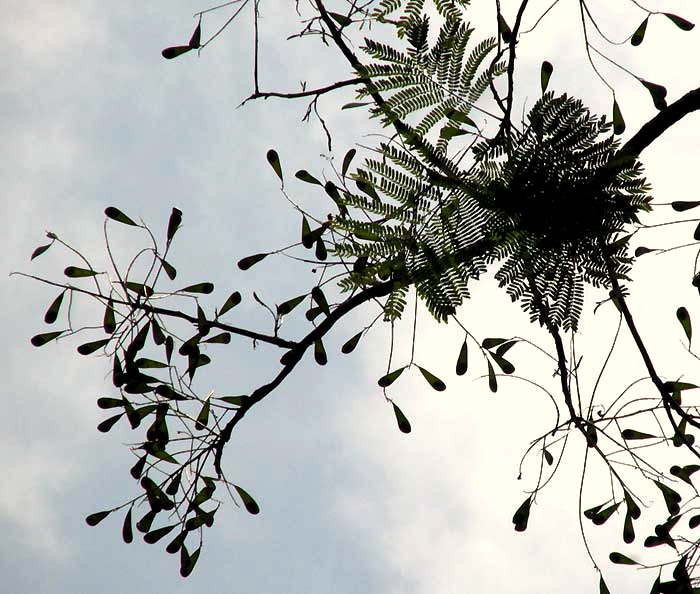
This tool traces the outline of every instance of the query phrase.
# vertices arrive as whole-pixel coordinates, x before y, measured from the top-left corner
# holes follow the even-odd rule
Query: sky
[[[490,393],[478,355],[465,378],[453,374],[463,335],[459,328],[435,324],[424,311],[419,315],[416,360],[448,383],[445,393],[433,392],[414,368],[403,375],[390,392],[412,422],[412,434],[401,434],[375,380],[386,372],[389,330],[380,324],[351,356],[340,355],[340,346],[366,324],[371,315],[344,320],[326,339],[330,363],[321,369],[308,357],[277,392],[254,409],[237,429],[224,457],[227,475],[253,493],[263,512],[253,517],[228,500],[209,531],[194,575],[181,579],[177,561],[157,545],[121,543],[119,514],[90,529],[83,520],[88,513],[116,506],[137,493],[128,471],[133,462],[128,431],[99,434],[94,427],[107,415],[94,405],[98,396],[115,396],[106,358],[76,355],[77,337],[35,349],[28,338],[47,329],[41,318],[58,291],[19,277],[5,275],[1,293],[4,414],[0,415],[0,449],[5,467],[0,487],[0,591],[26,594],[191,592],[320,594],[364,592],[442,594],[464,591],[596,592],[598,578],[580,537],[577,516],[582,443],[570,450],[552,486],[540,493],[526,533],[514,533],[511,517],[532,486],[533,467],[518,481],[518,464],[530,441],[550,427],[553,411],[542,393],[512,378],[502,378],[497,394]],[[0,32],[6,56],[1,79],[0,214],[6,223],[1,261],[6,272],[17,271],[57,278],[76,257],[55,247],[30,264],[29,257],[50,230],[99,262],[103,257],[103,210],[112,205],[163,234],[172,206],[182,209],[184,222],[172,247],[180,285],[213,280],[217,291],[201,303],[213,309],[235,289],[245,296],[230,322],[270,330],[251,292],[274,304],[307,290],[316,281],[309,269],[271,257],[244,274],[234,265],[241,257],[297,242],[301,223],[264,158],[269,147],[280,152],[288,196],[303,207],[326,213],[326,195],[292,178],[298,168],[329,177],[348,149],[377,142],[364,111],[337,109],[354,98],[351,90],[324,97],[318,105],[334,136],[331,152],[318,121],[301,122],[307,103],[271,99],[240,104],[252,91],[252,15],[249,9],[197,57],[195,51],[170,62],[160,56],[162,48],[187,42],[195,24],[192,14],[211,5],[190,1],[126,2],[7,0]],[[695,253],[691,247],[662,257],[646,256],[635,265],[630,302],[640,314],[640,329],[669,377],[696,372],[685,359],[674,311],[683,304],[691,311],[697,297],[689,283]],[[551,87],[579,96],[598,113],[611,112],[612,96],[586,65],[574,15],[558,6],[534,33],[523,38],[515,104],[522,110],[539,96],[539,63],[548,58],[555,66]],[[299,27],[292,2],[261,2],[260,82],[263,90],[296,91],[303,79],[312,87],[350,76],[344,61],[316,38],[287,40]],[[641,47],[620,46],[612,55],[647,79],[667,86],[671,101],[698,85],[688,58],[697,54],[697,29],[685,34],[657,14]],[[700,115],[686,118],[642,156],[657,203],[697,199],[697,187],[687,180],[697,162]],[[547,345],[546,336],[487,278],[458,314],[476,336],[526,336]],[[236,342],[219,350],[200,386],[221,393],[243,393],[275,374],[275,352]],[[649,588],[654,576],[612,566],[605,557],[611,549],[624,550],[620,518],[587,534],[613,594]],[[590,387],[614,333],[615,316],[604,308],[593,316],[596,296],[591,296],[579,336]],[[629,135],[656,112],[644,89],[632,78],[601,64],[615,83]],[[590,5],[616,40],[630,35],[644,16],[631,6],[616,14],[602,1]],[[603,383],[603,396],[612,398],[642,371],[638,359],[622,353]],[[693,236],[693,225],[648,231],[648,247],[673,246]],[[525,377],[552,375],[547,363],[524,348],[512,361]],[[700,8],[680,0],[649,4],[698,22]],[[116,250],[131,250],[145,240],[131,229],[113,228]],[[411,322],[397,327],[395,361],[410,357]],[[473,0],[473,23],[492,17],[493,2]],[[204,38],[232,12],[225,9],[203,20]],[[75,323],[94,311],[75,303]],[[514,15],[513,2],[503,2],[504,14]],[[661,207],[654,222],[670,215]]]

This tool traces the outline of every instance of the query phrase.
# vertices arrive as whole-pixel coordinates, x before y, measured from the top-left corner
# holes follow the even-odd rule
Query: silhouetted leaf
[[[82,355],[87,355],[91,354],[100,349],[104,347],[110,340],[109,338],[96,341],[85,343],[77,347],[77,352]]]
[[[115,387],[122,387],[126,380],[125,374],[122,367],[120,360],[116,352],[113,357],[113,363],[112,380]]]
[[[601,525],[605,523],[610,517],[618,508],[622,502],[617,502],[598,512],[594,514],[592,518],[592,522],[596,525]]]
[[[229,344],[231,341],[231,334],[227,332],[222,332],[201,342],[203,343],[218,344]]]
[[[334,202],[338,208],[341,215],[347,215],[348,213],[346,206],[342,203],[339,191],[333,182],[329,180],[324,186],[324,188],[327,194]]]
[[[189,48],[196,49],[200,47],[201,33],[201,15],[200,20],[197,25],[193,33],[189,42]]]
[[[100,409],[104,409],[119,408],[123,406],[124,402],[122,398],[116,398],[102,397],[97,399],[97,405]]]
[[[260,509],[256,502],[247,491],[237,485],[233,485],[236,490],[241,498],[246,509],[250,513],[254,515],[259,513]]]
[[[191,574],[198,559],[202,547],[199,548],[190,555],[189,554],[184,544],[180,548],[181,557],[180,570],[180,575],[183,577],[187,577]]]
[[[674,211],[680,212],[688,210],[696,207],[700,205],[700,201],[672,201],[671,205]]]
[[[674,14],[668,13],[662,13],[673,22],[676,26],[685,31],[689,31],[693,29],[695,25],[691,22],[685,19]]]
[[[460,351],[456,365],[456,374],[459,376],[463,375],[467,372],[468,366],[468,360],[467,343],[466,338],[461,347]]]
[[[47,310],[44,317],[44,322],[48,324],[54,323],[57,319],[64,295],[65,295],[65,290],[56,297]]]
[[[213,283],[209,282],[202,282],[204,283],[199,283],[188,286],[179,290],[178,292],[186,292],[204,294],[210,294],[214,291],[214,287]]]
[[[446,388],[446,384],[441,380],[428,371],[419,365],[418,368],[423,376],[433,389],[437,391],[444,391]]]
[[[659,110],[664,109],[667,105],[665,98],[667,94],[666,88],[661,85],[640,79],[640,81],[647,89],[652,97],[655,107]]]
[[[356,180],[356,184],[359,190],[364,193],[370,197],[376,202],[380,201],[379,197],[373,185],[365,180],[360,179]]]
[[[167,244],[169,245],[180,226],[182,221],[182,211],[177,208],[172,208],[171,214],[169,218],[167,229]]]
[[[692,530],[693,529],[700,525],[700,514],[694,516],[689,519],[689,526]]]
[[[544,449],[543,452],[546,461],[548,465],[552,465],[554,460],[552,455],[548,450]]]
[[[521,532],[526,530],[529,518],[532,500],[532,497],[528,497],[521,505],[515,513],[512,520],[515,526],[515,530]]]
[[[166,462],[173,464],[180,464],[175,457],[165,451],[158,443],[154,442],[147,442],[143,444],[143,449],[150,455]]]
[[[134,221],[117,208],[113,207],[107,207],[104,212],[107,217],[124,224],[132,226],[139,226]]]
[[[311,229],[308,221],[305,215],[302,218],[302,229],[301,238],[302,244],[305,248],[310,249],[313,245],[313,240],[311,234]]]
[[[371,102],[352,102],[344,104],[341,108],[341,110],[350,109],[356,108],[368,105],[371,105]],[[350,149],[353,150],[355,149]]]
[[[631,43],[633,46],[637,46],[641,44],[644,38],[649,18],[648,15],[634,33],[631,38]]]
[[[639,440],[643,439],[656,438],[656,436],[646,433],[631,429],[626,429],[622,431],[622,435],[623,439],[628,440]]]
[[[185,529],[184,531],[179,534],[166,546],[166,552],[170,554],[174,554],[178,552],[183,545],[188,533]]]
[[[223,315],[231,309],[240,303],[242,299],[240,292],[236,291],[230,295],[218,313],[219,316]]]
[[[174,341],[172,337],[173,336],[167,336],[165,342],[166,360],[170,363],[172,355],[172,353],[174,349]]]
[[[188,45],[186,46],[174,46],[168,47],[162,50],[162,56],[166,59],[172,59],[192,50],[193,48]]]
[[[457,127],[453,126],[446,125],[441,128],[440,132],[439,137],[443,139],[449,140],[457,136],[464,135],[468,133],[467,131]]]
[[[352,352],[356,347],[358,343],[362,336],[363,332],[361,331],[349,339],[341,348],[341,352],[344,354],[348,354]]]
[[[112,300],[110,299],[107,304],[103,318],[103,328],[106,334],[113,334],[116,329],[116,323]]]
[[[449,109],[445,114],[445,115],[449,120],[461,123],[475,128],[477,127],[474,121],[465,112],[453,109]]]
[[[66,331],[65,330],[61,331],[57,331],[39,334],[32,337],[31,340],[31,344],[36,347],[40,347],[55,339]]]
[[[548,61],[543,61],[541,68],[541,89],[544,94],[548,86],[551,75],[553,71],[553,65]]]
[[[411,433],[411,425],[407,418],[401,410],[396,404],[392,402],[393,409],[394,411],[398,426],[401,432],[406,433]]]
[[[108,511],[104,511],[98,512],[88,515],[85,519],[86,523],[90,526],[96,526],[110,514],[112,510]]]
[[[666,544],[668,544],[668,538],[661,538],[657,536],[651,535],[646,538],[644,542],[644,546],[648,548],[659,546]]]
[[[614,134],[620,135],[626,130],[626,125],[622,115],[618,104],[616,100],[614,100],[613,109],[613,124]]]
[[[314,342],[314,357],[316,362],[320,365],[327,365],[327,355],[321,339],[319,339]]]
[[[136,524],[136,527],[139,532],[145,533],[149,531],[152,524],[158,512],[153,510],[149,510]]]
[[[342,176],[345,177],[352,161],[356,153],[356,149],[352,148],[345,154],[342,165]]]
[[[612,552],[609,556],[610,561],[615,564],[630,565],[637,565],[638,563],[632,559],[618,552]]]
[[[600,510],[602,508],[603,504],[598,504],[600,505],[595,506],[584,511],[583,514],[587,519],[592,520],[595,516]]]
[[[642,255],[656,251],[655,249],[648,248],[641,246],[636,248],[634,253],[635,257],[639,257]]]
[[[601,574],[599,582],[599,594],[611,594]]]
[[[141,479],[140,483],[141,487],[145,490],[147,495],[149,498],[149,504],[153,500],[157,501],[158,505],[162,510],[172,510],[174,507],[174,503],[170,500],[156,483],[149,477],[146,476]]]
[[[154,530],[147,533],[144,537],[144,541],[149,544],[154,544],[160,540],[172,531],[175,527],[175,525],[171,525]]]
[[[670,472],[673,475],[679,478],[685,482],[691,485],[693,484],[689,476],[700,470],[700,465],[687,465],[682,468],[676,465],[671,467]]]
[[[505,353],[513,347],[518,341],[509,340],[499,345],[496,350],[496,355],[501,356],[499,357],[504,357]]]
[[[682,497],[677,492],[660,482],[655,480],[654,482],[661,492],[664,498],[667,509],[671,515],[676,515],[679,513],[680,509],[679,503],[682,501]]]
[[[190,354],[188,357],[188,366],[187,371],[191,381],[195,373],[198,368],[206,365],[211,363],[211,358],[203,353],[197,354]]]
[[[300,170],[296,172],[295,177],[307,183],[319,185],[323,186],[323,184],[316,178],[307,171],[305,170]]]
[[[353,22],[351,19],[344,15],[328,11],[328,15],[332,17],[341,27],[345,27],[349,25]]]
[[[690,345],[692,337],[692,329],[690,317],[688,312],[685,307],[681,307],[677,310],[676,314],[679,321],[682,326]]]
[[[166,494],[173,496],[177,494],[181,482],[182,472],[177,472],[174,476],[170,482],[165,490]]]
[[[624,497],[628,512],[629,515],[634,519],[638,519],[641,515],[641,510],[629,493],[625,489],[624,493]]]
[[[249,256],[242,259],[238,263],[238,267],[242,270],[247,270],[262,260],[270,254],[267,253],[261,253]]]
[[[318,305],[319,307],[326,316],[330,316],[330,308],[327,301],[325,296],[322,290],[319,286],[315,286],[311,291],[311,295],[313,299]]]
[[[488,369],[488,375],[489,387],[492,392],[497,392],[497,381],[495,373],[492,365],[490,361],[487,361]]]
[[[687,423],[686,419],[682,419],[678,425],[678,428],[673,437],[672,442],[675,447],[681,447],[685,443],[692,445],[695,440],[694,436],[690,434],[686,434],[686,425]],[[680,405],[680,392],[674,390],[672,396],[676,402]]]
[[[492,348],[507,342],[507,339],[499,338],[487,338],[482,341],[482,347],[488,350]]]
[[[285,366],[291,366],[296,364],[300,359],[300,355],[298,351],[293,349],[286,352],[280,357],[280,363]]]
[[[629,510],[625,517],[623,528],[623,539],[625,543],[630,544],[635,540],[635,533],[631,515],[630,515]]]
[[[133,292],[139,296],[146,297],[151,297],[154,293],[153,287],[143,284],[128,281],[124,283],[124,287],[129,290]]]
[[[210,410],[210,401],[208,398],[204,403],[196,420],[195,427],[196,430],[202,430],[208,425]]]
[[[53,240],[51,243],[40,246],[35,249],[32,254],[30,258],[30,260],[32,260],[38,257],[48,250],[53,244]]]
[[[279,157],[278,153],[274,149],[270,149],[266,154],[267,160],[281,181],[283,182],[283,175]]]
[[[90,277],[99,274],[95,271],[73,266],[69,266],[64,270],[64,274],[70,278],[75,278]]]
[[[164,270],[165,270],[166,274],[170,280],[174,280],[176,278],[177,272],[175,268],[168,262],[166,260],[161,258],[160,260]]]
[[[493,359],[502,371],[503,373],[508,374],[512,374],[515,370],[514,366],[507,360],[496,353],[490,353]]]
[[[125,543],[130,544],[133,540],[132,515],[132,508],[130,507],[125,516],[122,529],[122,537]]]
[[[237,406],[241,406],[244,402],[247,397],[246,395],[241,395],[239,396],[230,396],[218,397],[217,399],[225,402],[232,405]]]
[[[316,241],[315,246],[316,244],[315,254],[317,259],[324,262],[327,258],[327,250],[324,241],[320,236]]]
[[[405,367],[401,367],[381,377],[378,381],[378,386],[385,388],[391,385],[401,374],[405,369]]]
[[[503,39],[504,43],[509,44],[511,40],[512,34],[511,30],[500,12],[499,11],[498,18],[498,23],[499,33]]]
[[[144,469],[147,459],[147,455],[143,455],[145,456],[140,457],[138,461],[134,464],[130,470],[131,476],[136,480],[140,479]]]

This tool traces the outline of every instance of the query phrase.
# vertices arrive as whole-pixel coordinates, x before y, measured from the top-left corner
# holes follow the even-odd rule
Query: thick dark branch
[[[284,362],[282,368],[275,378],[269,383],[259,387],[247,398],[221,432],[214,444],[215,454],[214,466],[218,476],[222,476],[221,467],[221,460],[224,447],[230,439],[233,430],[238,423],[253,406],[262,400],[278,387],[291,372],[303,356],[306,350],[325,335],[340,319],[357,307],[371,300],[388,295],[394,287],[394,281],[390,280],[385,282],[369,287],[347,299],[336,307],[325,319],[283,356]]]
[[[414,133],[409,126],[400,119],[392,117],[392,124],[396,131],[413,146],[418,149],[427,160],[450,179],[454,179],[454,172],[440,159],[433,156],[434,151],[430,150],[427,145],[425,139]],[[367,71],[365,67],[345,42],[342,35],[342,30],[338,28],[326,9],[322,0],[315,0],[321,19],[328,29],[333,40],[355,71],[361,74]],[[382,110],[387,104],[382,96],[372,85],[371,78],[360,78],[361,82],[366,85],[375,104]]]
[[[313,96],[317,97],[321,95],[346,86],[361,84],[367,81],[360,78],[354,78],[336,82],[327,86],[315,89],[292,93],[270,92],[262,92],[257,90],[242,102],[239,107],[251,100],[262,98],[265,99],[272,97],[291,99]]]
[[[695,456],[700,458],[700,453],[688,439],[684,432],[680,431],[678,425],[673,417],[672,410],[688,423],[700,429],[700,424],[684,411],[681,406],[673,397],[669,389],[661,379],[655,369],[650,356],[637,329],[617,279],[611,275],[611,280],[613,287],[613,294],[618,304],[630,332],[641,355],[650,377],[661,396],[665,411],[675,433]]]
[[[667,130],[688,114],[700,109],[700,87],[687,93],[675,102],[660,110],[658,114],[641,127],[639,131],[625,143],[618,153],[619,157],[638,157],[640,153],[657,139]]]
[[[523,15],[529,0],[522,0],[511,33],[511,37],[509,45],[509,54],[507,74],[508,84],[508,89],[504,116],[502,122],[501,131],[510,126],[510,120],[512,109],[514,85],[514,72],[516,56],[516,49],[517,39]]]

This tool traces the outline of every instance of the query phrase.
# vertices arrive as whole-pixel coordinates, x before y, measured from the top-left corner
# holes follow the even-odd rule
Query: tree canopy
[[[693,592],[698,580],[697,495],[692,476],[700,467],[693,431],[700,427],[695,401],[697,358],[692,349],[691,304],[680,304],[659,341],[682,339],[686,356],[680,369],[668,370],[639,326],[652,312],[633,308],[637,260],[682,250],[681,283],[700,289],[697,253],[700,227],[687,234],[687,215],[700,201],[655,196],[642,168],[646,149],[700,106],[700,89],[684,89],[679,98],[668,102],[666,87],[627,66],[638,46],[648,45],[647,30],[667,23],[683,36],[695,27],[685,16],[630,4],[630,12],[612,16],[582,0],[573,14],[526,1],[489,3],[488,18],[474,17],[469,2],[457,0],[298,1],[299,37],[343,58],[345,72],[330,72],[331,82],[310,89],[263,91],[260,85],[260,31],[268,5],[259,0],[238,0],[200,12],[190,41],[164,48],[162,57],[180,62],[203,50],[247,14],[252,14],[252,89],[235,118],[256,102],[274,98],[306,102],[305,118],[319,122],[332,157],[291,173],[284,155],[274,147],[251,159],[263,163],[260,174],[277,176],[282,194],[298,217],[298,229],[259,252],[234,255],[240,272],[266,274],[265,261],[284,257],[310,271],[315,281],[300,292],[274,296],[215,293],[217,278],[178,285],[178,264],[171,255],[188,213],[173,205],[160,233],[117,205],[105,208],[105,254],[91,255],[51,231],[30,259],[61,246],[69,257],[61,277],[18,272],[55,290],[42,319],[49,327],[30,338],[36,348],[71,338],[81,356],[102,353],[109,358],[114,393],[97,398],[97,406],[107,412],[97,428],[103,434],[125,424],[132,432],[130,476],[138,484],[138,495],[86,516],[91,527],[119,513],[123,540],[130,544],[137,535],[177,556],[183,578],[194,572],[206,536],[227,496],[253,515],[260,513],[257,495],[227,470],[227,456],[243,421],[294,373],[306,358],[324,367],[334,355],[327,347],[342,321],[356,328],[342,341],[341,354],[350,355],[384,329],[391,340],[387,359],[377,366],[377,383],[401,433],[411,433],[415,421],[394,391],[404,373],[414,372],[425,380],[426,390],[443,391],[451,381],[416,357],[418,317],[461,327],[464,339],[454,347],[454,374],[472,374],[499,395],[521,382],[547,395],[553,412],[544,433],[536,422],[518,472],[527,496],[511,513],[514,530],[523,533],[548,504],[541,499],[560,472],[573,471],[580,481],[579,504],[582,539],[599,577],[599,592],[610,592],[604,578],[611,564],[650,568],[651,592]],[[576,32],[589,68],[601,81],[590,98],[555,84],[559,70],[567,68],[566,56],[540,55],[540,33],[552,19]],[[463,310],[480,282],[508,295],[535,330],[504,335],[477,335]],[[210,388],[199,378],[238,341],[254,347],[245,357],[270,357],[268,379]],[[337,154],[325,111],[360,110],[380,126],[378,133]],[[602,524],[617,526],[617,538],[603,558],[589,547],[586,535]],[[640,101],[651,102],[657,112],[630,134],[623,114]],[[236,318],[236,307],[251,298],[267,316],[267,323]],[[655,228],[679,224],[673,245],[653,246]],[[310,207],[295,198],[292,181],[323,200]],[[607,93],[608,114],[598,114],[585,103],[599,98]],[[518,68],[534,61],[538,64],[534,88]],[[619,353],[634,353],[642,366],[627,368],[618,362]],[[354,88],[354,101],[338,106],[334,96]],[[588,325],[602,334],[580,350]],[[228,11],[221,25],[208,29],[209,18]],[[632,99],[628,99],[630,78],[639,87]],[[613,392],[604,386],[609,374],[615,378]],[[130,238],[115,246],[114,235]]]

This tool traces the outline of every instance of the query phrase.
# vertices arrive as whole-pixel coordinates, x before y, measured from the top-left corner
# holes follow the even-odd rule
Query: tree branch
[[[315,89],[292,93],[270,92],[262,92],[257,90],[243,101],[239,106],[240,107],[249,101],[260,98],[266,99],[272,97],[291,99],[313,96],[317,97],[321,95],[343,87],[359,84],[366,82],[363,78],[354,78],[336,82],[327,86]]]
[[[641,127],[639,131],[625,143],[617,154],[618,157],[638,157],[640,153],[656,140],[667,130],[688,114],[700,109],[700,87],[687,93],[675,102],[660,110],[658,114]]]
[[[277,388],[292,371],[302,358],[306,350],[325,335],[338,321],[355,308],[371,300],[388,295],[394,287],[395,281],[390,280],[379,284],[373,285],[354,295],[340,304],[317,326],[283,356],[283,367],[274,379],[269,383],[259,387],[248,397],[228,422],[213,445],[215,452],[214,466],[218,476],[222,477],[221,462],[224,447],[230,439],[233,430],[251,408]]]
[[[509,56],[507,73],[508,85],[508,89],[504,116],[501,125],[500,133],[505,131],[505,128],[510,126],[510,119],[513,101],[514,79],[514,69],[515,65],[517,37],[520,28],[523,15],[529,0],[522,0],[511,33],[511,37],[509,45]],[[499,10],[498,17],[503,18]]]
[[[14,272],[10,275],[17,275],[36,280],[52,286],[87,295],[96,299],[106,301],[111,299],[112,303],[143,311],[149,313],[182,319],[194,325],[198,325],[200,320],[196,317],[189,315],[179,310],[174,310],[150,305],[146,302],[142,303],[138,301],[134,302],[126,301],[77,287],[73,285],[60,283],[25,273]],[[230,325],[216,320],[207,320],[208,324],[212,327],[261,342],[271,344],[286,349],[292,349],[298,346],[296,342]]]

